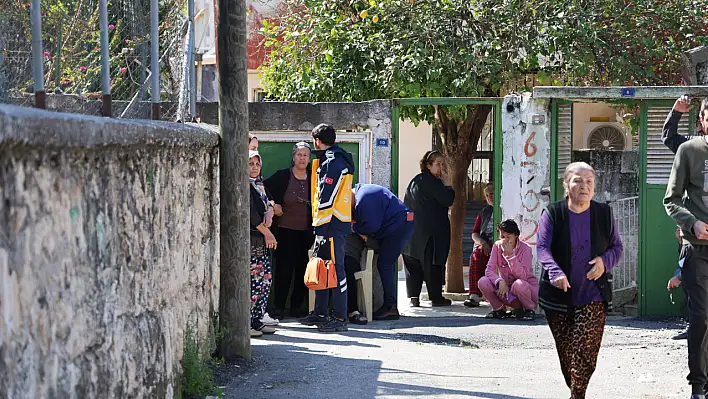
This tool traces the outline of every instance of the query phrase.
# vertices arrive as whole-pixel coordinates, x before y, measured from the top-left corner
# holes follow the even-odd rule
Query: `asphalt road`
[[[254,360],[250,365],[226,366],[219,374],[228,398],[350,398],[354,399],[418,397],[425,398],[488,398],[509,399],[532,398],[566,398],[570,396],[561,374],[551,334],[543,318],[534,322],[498,321],[483,318],[490,308],[465,309],[460,302],[445,310],[428,308],[408,309],[401,303],[401,311],[408,316],[394,322],[375,322],[361,328],[351,328],[347,333],[321,334],[313,328],[286,321],[275,335],[253,341]],[[611,317],[608,321],[596,371],[590,384],[587,398],[689,398],[690,389],[686,382],[686,342],[669,339],[681,326],[677,320],[653,321]]]

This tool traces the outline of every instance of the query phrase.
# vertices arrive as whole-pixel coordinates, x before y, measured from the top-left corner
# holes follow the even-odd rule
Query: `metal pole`
[[[110,70],[108,31],[107,0],[100,0],[99,7],[100,40],[101,44],[101,65],[102,87],[102,113],[104,117],[112,117],[112,100],[111,93]]]
[[[158,0],[150,0],[151,39],[151,92],[152,114],[152,120],[160,120],[160,74],[159,47],[159,25],[158,4]]]
[[[42,21],[40,0],[31,0],[31,10],[32,54],[32,69],[35,100],[35,107],[41,109],[46,109],[46,95],[44,87],[43,55],[42,32]]]
[[[248,157],[247,140],[249,127],[247,94],[246,0],[219,0],[218,50],[219,58],[219,126],[221,138],[219,146],[220,212],[220,284],[219,321],[225,335],[220,343],[219,355],[229,360],[239,357],[251,359],[250,330],[250,285],[249,206],[242,198],[248,198]]]
[[[195,26],[194,22],[195,14],[195,7],[194,0],[188,0],[188,17],[190,26],[188,42],[188,47],[189,79],[188,78],[189,86],[189,105],[192,122],[196,122],[196,86],[195,55]]]

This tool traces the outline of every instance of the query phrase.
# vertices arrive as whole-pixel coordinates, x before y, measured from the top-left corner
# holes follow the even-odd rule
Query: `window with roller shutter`
[[[659,184],[664,185],[668,183],[674,158],[674,154],[664,145],[661,139],[663,125],[668,115],[672,108],[671,106],[661,107],[653,107],[648,107],[647,116],[647,154],[646,183],[651,184]],[[692,129],[690,127],[691,114],[682,116],[679,126],[678,133],[684,135],[692,135]]]

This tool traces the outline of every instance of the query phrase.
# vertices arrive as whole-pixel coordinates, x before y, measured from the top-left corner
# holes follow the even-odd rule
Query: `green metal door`
[[[677,266],[678,258],[678,244],[674,236],[676,224],[665,212],[663,202],[674,156],[661,140],[661,130],[666,117],[672,108],[673,101],[648,101],[641,104],[640,155],[640,185],[641,189],[640,202],[640,242],[638,288],[640,315],[682,315],[684,311],[683,290],[675,290],[673,297],[675,303],[671,302],[666,287]],[[679,128],[679,134],[688,134],[691,114],[682,118]]]
[[[294,142],[282,142],[268,141],[264,137],[259,144],[259,152],[263,160],[262,175],[266,178],[270,177],[277,171],[291,166],[292,154],[292,149]],[[359,144],[350,142],[339,143],[339,147],[352,154],[355,166],[359,167]],[[359,171],[356,170],[353,177],[354,184],[358,183],[359,179]]]

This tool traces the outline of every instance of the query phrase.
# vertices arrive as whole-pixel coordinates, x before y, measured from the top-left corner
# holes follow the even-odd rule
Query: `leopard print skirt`
[[[586,305],[575,307],[574,312],[570,314],[548,311],[546,313],[548,323],[555,341],[562,371],[567,385],[571,391],[571,399],[584,399],[589,382],[596,366],[597,358],[602,341],[607,311],[606,302],[592,302]]]

